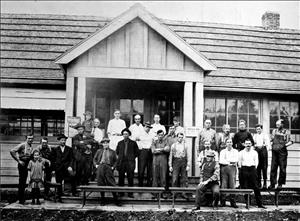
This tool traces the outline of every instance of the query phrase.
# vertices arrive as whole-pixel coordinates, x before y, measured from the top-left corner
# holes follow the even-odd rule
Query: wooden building
[[[25,134],[27,130],[33,129],[37,136],[54,136],[65,128],[66,134],[68,130],[67,116],[78,116],[83,117],[83,113],[89,109],[101,122],[104,130],[116,107],[120,110],[128,126],[132,123],[134,114],[139,113],[144,121],[151,121],[155,113],[161,114],[161,123],[170,127],[173,116],[179,116],[181,123],[185,128],[202,127],[204,119],[210,118],[215,129],[220,132],[223,124],[229,123],[234,133],[237,129],[238,119],[245,119],[248,123],[250,131],[254,133],[254,124],[262,123],[266,132],[270,132],[275,126],[275,121],[280,118],[284,119],[286,127],[291,130],[295,144],[289,147],[288,176],[288,186],[297,186],[300,182],[299,165],[300,151],[300,122],[299,118],[300,92],[300,31],[271,26],[265,19],[279,19],[278,16],[264,16],[263,27],[258,27],[192,22],[175,21],[158,19],[143,8],[140,4],[136,4],[127,11],[112,20],[91,16],[45,15],[1,14],[1,132],[6,139]],[[195,153],[195,137],[189,136],[187,141],[194,163]],[[189,175],[198,175],[198,168],[194,165]]]

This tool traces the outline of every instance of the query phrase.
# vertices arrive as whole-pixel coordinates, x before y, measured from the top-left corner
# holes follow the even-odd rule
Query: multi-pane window
[[[300,142],[300,122],[299,115],[300,117],[299,107],[299,103],[297,102],[281,101],[271,101],[269,102],[270,110],[270,132],[271,134],[272,130],[276,128],[276,122],[278,119],[282,119],[284,124],[285,128],[290,130],[291,134],[291,139],[295,142]]]
[[[222,132],[222,127],[225,123],[230,125],[233,133],[238,130],[238,120],[242,119],[246,120],[248,128],[249,128],[250,132],[255,132],[255,126],[259,121],[259,101],[250,99],[218,98],[205,98],[204,107],[204,119],[211,119],[212,123],[212,127],[218,131],[216,132]]]
[[[134,123],[134,115],[138,114],[141,115],[141,123],[143,122],[144,114],[144,100],[140,99],[120,99],[120,110],[122,114],[121,117],[125,122],[127,127]]]
[[[157,112],[160,116],[160,122],[161,124],[166,126],[167,130],[173,123],[173,119],[175,116],[179,116],[180,118],[180,99],[177,99],[168,98],[164,99],[161,99],[157,100],[157,107],[156,114]]]

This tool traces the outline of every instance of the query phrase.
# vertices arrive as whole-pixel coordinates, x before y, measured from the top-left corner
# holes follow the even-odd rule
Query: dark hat
[[[147,122],[145,122],[144,126],[150,128],[150,129],[154,127],[151,126],[151,124],[148,120]]]
[[[121,131],[122,136],[125,131],[129,133],[129,136],[131,136],[131,131],[127,128],[126,128]]]
[[[67,139],[68,137],[63,134],[59,134],[57,137],[57,140],[59,140],[63,138]]]
[[[215,155],[216,154],[212,151],[208,151],[206,154],[207,157],[214,157]]]
[[[179,122],[178,116],[177,118],[176,115],[173,119],[173,121],[175,121]]]
[[[87,111],[82,115],[91,115],[92,117],[92,112],[91,111]]]
[[[79,123],[80,124],[75,125],[74,127],[75,129],[84,128],[85,130],[85,126]]]
[[[110,142],[110,139],[108,137],[104,137],[101,141],[101,143],[104,143],[106,141]]]

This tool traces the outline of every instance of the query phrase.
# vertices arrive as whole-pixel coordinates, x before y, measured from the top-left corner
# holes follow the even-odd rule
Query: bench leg
[[[82,207],[84,207],[86,202],[86,192],[87,191],[83,190],[83,198]]]
[[[158,207],[160,210],[161,206],[161,193],[159,191],[158,198]]]
[[[54,201],[56,204],[57,200],[57,187],[54,187]]]
[[[278,207],[279,195],[280,192],[279,191],[275,191],[275,203],[276,207]]]
[[[247,194],[247,199],[246,208],[249,209],[250,203],[250,194]]]
[[[176,207],[175,206],[175,192],[173,192],[172,195],[172,208]]]

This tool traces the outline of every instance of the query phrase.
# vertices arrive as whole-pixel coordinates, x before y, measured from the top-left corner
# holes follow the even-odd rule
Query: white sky
[[[146,9],[157,17],[162,18],[189,21],[196,21],[222,23],[257,26],[261,26],[261,16],[266,11],[274,11],[280,13],[280,24],[281,28],[285,28],[300,29],[300,1],[203,1],[199,2],[195,1],[137,1],[144,5]],[[119,15],[133,5],[136,1],[37,1],[1,1],[1,13],[24,13],[47,14],[64,14],[87,15],[93,15],[112,18]]]

